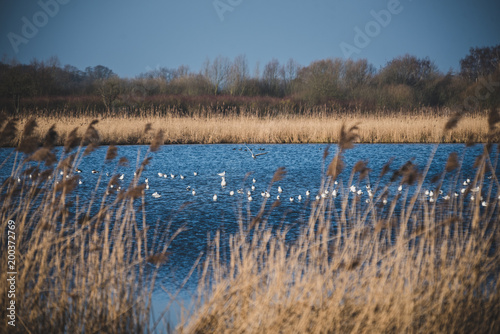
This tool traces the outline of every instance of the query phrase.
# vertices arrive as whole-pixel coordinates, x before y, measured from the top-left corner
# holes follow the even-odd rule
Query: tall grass
[[[487,114],[473,114],[465,115],[462,122],[453,130],[443,134],[442,130],[450,115],[430,115],[426,112],[396,115],[392,114],[344,114],[301,116],[288,115],[263,117],[241,116],[232,115],[224,116],[180,117],[175,115],[134,117],[103,117],[95,127],[99,131],[102,144],[147,144],[151,142],[153,134],[144,134],[142,130],[149,122],[166,133],[165,144],[182,144],[199,143],[204,144],[227,143],[333,143],[338,141],[338,135],[341,125],[345,122],[359,122],[365,125],[359,132],[359,141],[365,143],[465,143],[472,139],[478,142],[487,142],[487,129],[483,125],[487,119]],[[57,131],[62,135],[58,144],[62,144],[65,137],[77,126],[81,127],[91,122],[94,118],[70,116],[52,117],[45,116],[37,119],[39,126],[35,135],[41,138],[53,124],[57,122]],[[23,118],[20,124],[24,124],[29,118]]]
[[[10,141],[19,138],[16,149],[2,165],[3,170],[11,166],[11,175],[0,185],[1,207],[1,226],[0,253],[4,255],[0,264],[0,279],[3,287],[0,299],[2,310],[1,332],[20,333],[146,333],[150,327],[151,296],[158,266],[166,260],[166,251],[171,240],[180,230],[169,235],[156,233],[146,227],[143,197],[144,186],[138,183],[139,177],[149,161],[148,157],[137,166],[136,176],[132,182],[121,191],[117,191],[119,181],[116,175],[105,181],[100,178],[92,194],[74,195],[81,175],[77,173],[78,164],[98,145],[98,133],[95,127],[97,121],[91,122],[82,135],[78,135],[76,130],[66,136],[63,147],[58,149],[54,146],[59,135],[52,128],[47,131],[41,145],[35,139],[36,122],[32,119],[24,124],[23,130],[16,134],[18,125],[15,120],[9,120],[1,132],[0,139]],[[8,267],[7,256],[7,231],[15,232],[15,268]],[[15,300],[16,326],[7,325],[6,309],[11,300]],[[8,272],[15,272],[15,297],[11,298],[6,294]],[[118,152],[116,147],[110,145],[106,157],[106,163],[116,163]],[[149,151],[155,151],[161,143],[162,138],[159,132]],[[97,191],[100,182],[108,182],[105,192],[101,194]],[[8,230],[9,220],[14,222],[15,230]]]
[[[186,315],[176,330],[183,333],[204,332],[310,332],[421,332],[494,333],[500,331],[500,240],[498,162],[498,125],[500,118],[497,110],[487,116],[488,126],[483,126],[484,152],[476,159],[474,175],[463,193],[453,194],[464,176],[461,157],[453,153],[433,183],[433,195],[425,195],[423,185],[431,162],[422,171],[410,161],[393,171],[388,163],[377,180],[371,182],[371,200],[367,203],[349,192],[352,185],[358,189],[368,183],[370,172],[366,162],[357,162],[347,181],[338,179],[343,167],[343,153],[359,140],[364,130],[354,126],[349,128],[341,123],[329,130],[339,147],[330,162],[328,149],[324,155],[324,177],[319,200],[312,203],[312,212],[302,226],[302,232],[293,242],[287,239],[288,228],[275,228],[264,203],[256,214],[239,221],[239,231],[226,242],[218,233],[211,242],[198,287],[198,299],[194,311]],[[0,185],[2,231],[7,231],[9,219],[15,222],[16,262],[16,328],[0,326],[0,331],[12,330],[22,333],[112,333],[147,332],[155,329],[150,318],[151,299],[158,267],[167,259],[169,243],[180,231],[159,235],[145,226],[146,221],[142,185],[137,181],[150,159],[149,153],[137,166],[134,180],[118,192],[118,176],[112,176],[101,195],[97,190],[84,199],[74,194],[79,178],[78,165],[98,144],[111,124],[91,120],[82,132],[74,122],[70,128],[44,125],[43,121],[25,120],[21,124],[12,119],[0,124],[2,144],[15,144],[16,148],[1,168],[11,168],[10,176]],[[154,152],[174,130],[166,125],[179,119],[158,120],[158,132],[152,133],[146,120],[134,123],[137,136],[152,143],[149,151]],[[471,120],[455,118],[439,123],[440,139],[452,136]],[[110,145],[105,162],[120,164],[127,162],[118,156],[118,147]],[[5,283],[10,270],[5,259],[0,262],[0,279]],[[286,175],[284,169],[278,169],[271,182],[278,182]],[[8,240],[5,233],[0,242],[1,254],[6,254]],[[252,118],[242,118],[239,132],[248,127]],[[455,186],[440,195],[446,178]],[[5,291],[0,296],[0,305],[8,305],[10,300]],[[215,126],[225,119],[205,118]],[[303,124],[307,120],[289,118]]]
[[[498,112],[491,112],[489,119],[488,143],[474,165],[476,172],[463,194],[458,188],[458,197],[453,193],[461,184],[462,161],[457,154],[451,154],[446,165],[434,181],[431,195],[426,195],[422,186],[431,162],[422,171],[410,161],[392,172],[390,162],[384,167],[377,181],[371,183],[372,200],[366,203],[349,192],[351,185],[360,189],[370,174],[365,162],[358,162],[351,172],[349,180],[341,181],[338,177],[343,168],[342,155],[360,135],[357,126],[341,128],[337,153],[328,165],[324,164],[324,177],[320,200],[313,203],[311,216],[304,222],[300,236],[294,242],[286,241],[288,229],[284,228],[273,229],[264,205],[260,211],[249,219],[240,219],[239,232],[229,238],[228,251],[220,234],[213,240],[199,286],[199,298],[195,309],[177,329],[183,333],[460,333],[500,333],[500,240],[498,164],[499,151],[493,151],[492,141],[498,142]],[[445,177],[451,177],[453,187],[446,193],[440,194]],[[445,135],[457,125],[458,117],[446,123]],[[283,170],[278,170],[272,181],[277,181],[284,176]],[[325,151],[325,162],[329,154]]]

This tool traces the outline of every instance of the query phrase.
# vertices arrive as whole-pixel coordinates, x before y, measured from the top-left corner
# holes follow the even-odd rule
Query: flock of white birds
[[[489,204],[485,198],[481,194],[481,189],[479,185],[472,186],[472,182],[469,178],[460,183],[463,187],[456,191],[449,193],[445,193],[441,190],[436,192],[428,189],[422,191],[423,196],[431,203],[441,200],[448,201],[453,197],[468,196],[470,200],[479,200],[482,207],[487,207]],[[226,171],[216,174],[221,177],[220,189],[230,196],[237,194],[245,195],[250,203],[256,195],[256,179],[252,178],[252,186],[246,191],[242,188],[236,190],[227,190]],[[373,192],[370,185],[367,185],[363,188],[350,185],[348,192],[360,198],[366,194],[365,202],[370,203],[374,196]],[[332,191],[326,189],[320,192],[313,198],[317,201],[331,197],[335,198],[341,194],[336,180]],[[261,191],[260,195],[264,198],[269,198],[273,197],[277,200],[283,200],[284,190],[282,186],[278,185],[276,189],[278,195],[273,195],[267,190]],[[311,190],[306,190],[303,198],[302,194],[296,194],[288,197],[289,202],[300,202],[305,198],[309,199],[311,195]],[[181,174],[166,173],[158,172],[157,177],[165,179],[169,178],[173,179],[178,178],[182,180],[186,179],[186,176]],[[187,185],[186,190],[192,194],[192,196],[197,196],[197,191],[193,186]],[[215,203],[223,193],[216,192],[211,195]],[[162,196],[160,192],[154,191],[151,196],[158,199]],[[150,190],[149,179],[145,177],[145,189]],[[403,192],[403,186],[401,185],[396,189],[399,193]],[[125,174],[120,174],[118,180],[125,180]],[[381,199],[383,204],[387,204],[388,200],[385,197]],[[92,174],[99,174],[98,170],[91,170]],[[194,170],[193,177],[196,177],[200,174]],[[82,170],[76,168],[75,173],[82,173]],[[83,184],[81,177],[78,184]],[[23,182],[19,177],[17,182]],[[120,185],[116,190],[121,190]],[[500,195],[496,198],[500,201]],[[106,176],[111,176],[106,172]],[[30,180],[33,175],[29,175]],[[63,175],[62,170],[59,174]],[[66,175],[67,179],[71,176]]]
[[[479,186],[472,187],[471,179],[466,179],[460,184],[464,186],[457,191],[450,193],[445,193],[441,190],[435,192],[432,190],[427,189],[422,192],[426,200],[432,203],[441,200],[447,201],[454,197],[458,197],[468,195],[471,200],[479,199],[482,206],[485,207],[489,204],[481,195]],[[226,189],[228,185],[226,178],[226,171],[216,174],[221,178],[220,185],[221,191],[215,192],[211,195],[212,201],[216,202],[223,195],[233,196],[239,194],[246,196],[247,201],[251,202],[258,193],[256,190],[256,184],[257,180],[253,177],[251,186],[245,192],[243,188],[235,190],[230,190]],[[365,196],[365,202],[369,203],[373,200],[374,194],[370,184],[363,187],[358,187],[351,185],[348,189],[349,193],[360,198]],[[335,181],[333,190],[326,189],[320,192],[312,199],[317,201],[331,197],[335,198],[339,196],[341,192],[339,189],[337,180]],[[269,190],[260,191],[260,195],[264,198],[269,198],[273,197],[277,200],[284,200],[284,188],[279,184],[276,188],[277,194],[272,195]],[[305,198],[309,199],[311,195],[311,191],[307,190],[302,194],[295,194],[287,197],[289,202],[300,202]],[[157,177],[164,179],[173,179],[178,178],[182,180],[187,179],[187,176],[182,174],[177,175],[172,173],[166,173],[158,172]],[[186,190],[192,194],[192,196],[198,195],[194,186],[187,185]],[[155,198],[161,198],[161,192],[155,191],[150,195]],[[145,189],[150,190],[149,179],[145,177]],[[403,186],[401,185],[396,189],[399,193],[403,192]],[[388,201],[386,197],[381,199],[382,204],[387,204]],[[121,174],[117,179],[124,180],[126,174]],[[191,174],[196,177],[200,174],[196,171]],[[92,170],[93,175],[100,172]],[[76,172],[81,173],[81,170],[76,169]],[[78,183],[82,184],[81,178]],[[219,187],[214,184],[214,188]],[[500,194],[497,199],[500,200]]]
[[[256,195],[256,184],[257,180],[253,177],[251,187],[245,192],[243,188],[235,190],[227,190],[226,170],[222,172],[216,174],[221,177],[220,186],[221,191],[225,191],[226,195],[233,196],[236,194],[240,194],[245,195],[248,201],[252,201]],[[177,177],[177,175],[165,173],[158,172],[157,174],[159,178],[169,178],[169,177],[173,179]],[[299,203],[303,198],[301,194],[297,194],[299,195],[289,197],[289,201],[293,203],[296,199]],[[185,188],[194,196],[198,195],[196,191],[190,184]],[[280,186],[277,187],[278,194],[276,197],[277,200],[280,200],[284,189]],[[222,194],[220,192],[211,194],[213,202],[217,201]],[[266,190],[260,193],[263,198],[270,198],[271,196],[270,192]],[[157,191],[156,191],[151,195],[155,198],[160,198],[161,194]],[[146,189],[149,189],[149,181],[146,177],[145,181],[146,185]],[[309,197],[311,193],[309,189],[305,192],[305,196]],[[182,175],[178,175],[180,179],[186,179],[186,176]],[[193,176],[198,176],[198,172],[193,172]]]

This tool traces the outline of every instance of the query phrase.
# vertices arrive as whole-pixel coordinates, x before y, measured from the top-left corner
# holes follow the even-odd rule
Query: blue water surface
[[[324,170],[336,152],[336,145],[310,144],[249,145],[255,154],[266,153],[253,159],[245,145],[233,144],[215,145],[174,145],[162,146],[158,152],[148,152],[148,146],[118,146],[118,157],[111,162],[103,162],[108,147],[100,147],[79,162],[81,183],[74,193],[83,204],[95,190],[96,183],[101,177],[101,184],[96,194],[99,198],[112,174],[124,175],[120,185],[124,190],[134,178],[134,172],[147,154],[152,159],[140,177],[139,183],[148,183],[149,187],[145,193],[146,224],[150,226],[158,225],[163,232],[168,226],[172,232],[182,226],[186,229],[173,242],[169,250],[171,254],[168,262],[162,266],[160,273],[160,284],[167,286],[178,286],[200,255],[207,253],[207,239],[213,239],[217,230],[221,230],[224,236],[237,232],[239,220],[247,221],[258,212],[264,198],[261,192],[270,191],[266,207],[268,211],[279,194],[281,198],[281,204],[269,213],[269,226],[287,226],[291,228],[289,235],[292,239],[307,219],[311,204],[320,190]],[[363,159],[371,170],[369,177],[356,184],[363,192],[360,199],[367,200],[366,185],[374,186],[384,165],[393,157],[392,172],[411,160],[422,172],[431,163],[423,188],[433,189],[429,178],[442,172],[450,153],[457,152],[464,160],[456,186],[474,176],[473,162],[483,151],[482,144],[466,148],[463,144],[445,144],[437,146],[430,144],[360,144],[342,153],[345,168],[338,180],[345,187],[354,164]],[[0,176],[4,181],[11,173],[14,149],[0,149],[1,162],[11,153],[11,158],[2,166]],[[270,186],[273,175],[279,167],[284,167],[287,173],[284,179]],[[120,166],[116,163],[120,157],[128,158],[128,166]],[[227,186],[221,187],[222,177],[217,174],[224,172]],[[391,176],[392,171],[383,178],[382,183],[387,182]],[[196,274],[189,284],[193,288],[196,284]],[[324,161],[324,152],[328,147],[330,152]],[[450,191],[444,183],[444,194]],[[437,147],[436,153],[430,161],[431,154]],[[253,200],[248,202],[248,190]],[[156,192],[160,194],[158,198],[151,196]],[[284,190],[278,194],[278,185]],[[305,196],[308,189],[311,195]],[[92,170],[100,172],[93,175]],[[217,201],[212,199],[216,193]],[[238,193],[239,188],[244,194]]]

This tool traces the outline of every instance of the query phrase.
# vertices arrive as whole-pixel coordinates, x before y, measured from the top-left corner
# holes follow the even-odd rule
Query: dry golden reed
[[[172,240],[180,231],[175,232],[171,238],[151,227],[155,237],[148,240],[145,226],[136,221],[137,211],[135,204],[144,196],[145,185],[133,183],[118,192],[119,180],[117,174],[111,178],[104,193],[91,192],[80,197],[74,193],[79,183],[78,165],[86,154],[98,147],[99,133],[93,120],[82,134],[77,127],[64,135],[64,151],[60,152],[54,147],[59,137],[55,126],[47,127],[46,132],[39,135],[40,141],[33,140],[33,134],[39,131],[38,121],[31,119],[19,127],[24,129],[18,133],[16,120],[6,121],[1,131],[3,143],[18,144],[15,154],[10,156],[13,161],[13,167],[9,167],[10,176],[0,184],[0,228],[5,232],[9,221],[15,222],[16,317],[15,326],[7,325],[7,316],[0,328],[0,332],[23,333],[143,333],[154,331],[151,322],[151,298],[159,265],[167,260],[167,250]],[[0,261],[0,280],[7,282],[8,261]],[[106,156],[106,161],[112,161],[118,154],[118,149],[111,145]],[[10,301],[5,293],[1,293],[0,300],[1,305],[8,305]],[[0,239],[0,249],[7,250],[7,237]],[[26,139],[34,141],[35,145],[27,144]],[[148,156],[143,163],[150,163]],[[85,149],[82,143],[89,143]]]
[[[496,333],[500,331],[500,229],[499,218],[500,198],[498,177],[495,167],[489,169],[491,174],[486,178],[486,165],[497,166],[499,152],[485,149],[476,162],[476,175],[466,175],[474,180],[463,194],[455,196],[455,190],[461,186],[462,171],[470,166],[463,166],[456,153],[452,153],[428,195],[424,194],[424,181],[432,160],[432,155],[422,172],[411,160],[393,171],[392,160],[385,164],[378,180],[372,180],[370,200],[366,202],[349,193],[350,186],[360,187],[361,175],[369,168],[364,160],[356,163],[349,180],[332,181],[339,175],[342,165],[342,149],[349,148],[355,139],[342,126],[339,137],[342,143],[326,170],[321,194],[331,194],[313,202],[311,214],[300,223],[301,233],[292,241],[287,241],[288,228],[276,228],[264,207],[249,217],[240,217],[238,233],[230,236],[226,246],[218,233],[212,242],[199,285],[197,304],[177,329],[181,333],[465,333]],[[444,175],[452,172],[460,173],[451,177],[452,187],[441,195]],[[441,130],[448,133],[457,123],[455,119]],[[402,189],[391,194],[391,186],[397,189],[399,184]],[[223,259],[221,254],[227,245],[229,250]],[[392,171],[391,180],[381,179]],[[414,195],[406,191],[412,184]],[[359,172],[358,179],[352,177]]]
[[[173,116],[127,117],[102,117],[98,123],[91,126],[98,131],[100,144],[138,144],[149,145],[157,133],[152,133],[150,129],[151,123],[165,134],[164,144],[181,144],[200,143],[204,144],[227,143],[338,143],[341,128],[344,123],[362,125],[357,131],[359,143],[465,143],[472,135],[475,142],[487,142],[488,130],[484,125],[488,118],[487,112],[483,114],[462,115],[452,122],[446,117],[427,113],[387,115],[351,114],[299,116],[292,115],[271,117],[232,116],[180,117]],[[37,119],[38,127],[35,133],[41,139],[53,124],[57,123],[57,132],[62,136],[58,140],[58,144],[63,145],[65,138],[69,145],[75,134],[71,131],[76,127],[80,128],[94,120],[89,117],[68,117],[55,118],[45,117]],[[20,125],[27,121],[22,119]],[[9,142],[15,138],[11,137]]]

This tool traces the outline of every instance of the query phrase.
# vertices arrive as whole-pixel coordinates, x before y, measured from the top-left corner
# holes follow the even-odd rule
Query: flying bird
[[[255,154],[253,152],[246,144],[244,144],[247,149],[249,150],[251,154],[253,159],[254,159],[258,156],[267,154],[269,152],[266,152]]]

